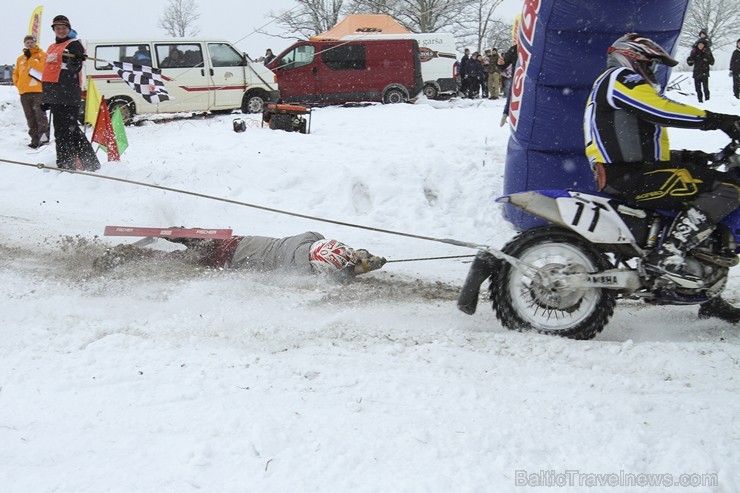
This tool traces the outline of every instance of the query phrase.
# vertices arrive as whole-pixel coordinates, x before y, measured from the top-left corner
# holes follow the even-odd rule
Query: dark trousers
[[[695,88],[697,95],[698,101],[701,102],[704,100],[710,100],[710,92],[708,86],[708,77],[701,76],[703,77],[695,77],[694,81],[695,83]],[[702,89],[703,91],[703,98],[702,95]]]
[[[501,80],[501,84],[503,97],[508,97],[509,92],[510,92],[512,77],[504,77],[502,76]]]
[[[56,144],[57,162],[57,167],[64,169],[77,169],[78,165],[86,171],[94,171],[100,168],[100,164],[91,145],[78,125],[77,117],[79,113],[79,105],[62,105],[50,104]]]
[[[20,96],[21,102],[28,126],[28,133],[31,138],[31,144],[37,147],[42,139],[48,141],[49,125],[46,114],[41,108],[41,103],[42,93],[38,92],[25,93]]]
[[[737,208],[740,197],[740,180],[732,173],[720,172],[703,166],[676,164],[669,162],[658,162],[653,164],[633,163],[612,163],[603,165],[606,176],[606,185],[603,191],[616,196],[630,203],[649,209],[684,209],[689,204],[696,207],[706,214],[712,223],[718,222]]]
[[[735,98],[740,98],[740,72],[733,74],[733,93]]]
[[[467,97],[469,81],[467,77],[461,76],[460,88],[459,88],[463,95],[463,97]]]
[[[471,76],[466,79],[467,81],[467,97],[471,99],[477,98],[480,90],[480,78],[476,76]]]

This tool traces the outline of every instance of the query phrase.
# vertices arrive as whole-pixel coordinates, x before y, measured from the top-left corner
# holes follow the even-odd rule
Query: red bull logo
[[[519,24],[519,36],[517,46],[517,50],[518,56],[516,69],[513,76],[509,113],[509,117],[512,127],[516,130],[518,124],[522,101],[523,89],[525,77],[528,69],[531,56],[531,48],[535,33],[536,25],[541,4],[540,0],[525,0],[521,17]]]

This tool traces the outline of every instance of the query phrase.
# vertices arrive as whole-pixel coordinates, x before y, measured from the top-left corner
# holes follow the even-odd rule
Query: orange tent
[[[347,35],[360,34],[407,34],[411,32],[405,28],[389,15],[383,14],[355,14],[347,16],[328,31],[309,38],[314,41],[338,40]]]

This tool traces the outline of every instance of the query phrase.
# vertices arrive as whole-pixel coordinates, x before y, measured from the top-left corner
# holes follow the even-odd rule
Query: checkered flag
[[[156,104],[171,99],[166,89],[160,70],[149,66],[134,64],[127,62],[112,61],[111,64],[115,69],[120,77],[136,92],[141,94],[146,101],[152,104]]]

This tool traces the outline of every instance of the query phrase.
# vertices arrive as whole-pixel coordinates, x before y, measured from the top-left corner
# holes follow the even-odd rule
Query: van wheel
[[[242,109],[242,113],[262,113],[264,109],[265,104],[265,100],[260,94],[256,93],[252,93],[244,96],[241,111]]]
[[[423,94],[429,99],[435,99],[438,97],[439,93],[437,89],[433,84],[428,84],[430,85],[426,85],[423,89]]]
[[[108,102],[108,108],[111,115],[113,114],[116,109],[120,109],[122,119],[125,125],[129,125],[132,123],[135,112],[133,102],[125,99],[115,99]]]
[[[406,102],[407,98],[403,91],[399,89],[394,88],[387,90],[383,98],[383,103],[388,104],[396,104]]]

